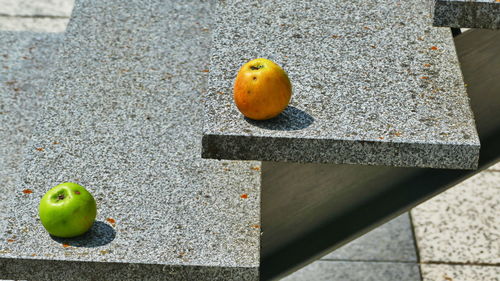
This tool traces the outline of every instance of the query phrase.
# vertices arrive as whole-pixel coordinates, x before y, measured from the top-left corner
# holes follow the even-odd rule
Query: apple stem
[[[253,66],[249,67],[253,70],[257,70],[260,69],[264,67],[263,65],[259,65],[257,66]]]
[[[59,196],[58,194],[58,200],[63,200],[65,198],[64,194],[60,194]]]

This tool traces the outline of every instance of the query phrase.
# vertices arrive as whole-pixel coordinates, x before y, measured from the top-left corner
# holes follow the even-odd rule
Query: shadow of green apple
[[[84,234],[76,237],[70,238],[64,238],[58,237],[51,235],[51,237],[54,241],[76,247],[83,247],[90,248],[102,246],[108,244],[114,240],[116,233],[114,229],[109,225],[103,222],[99,221],[95,221],[90,230]]]

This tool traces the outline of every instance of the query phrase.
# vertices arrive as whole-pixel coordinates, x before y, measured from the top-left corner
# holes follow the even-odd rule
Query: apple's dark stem
[[[253,70],[257,70],[260,69],[264,67],[263,65],[259,65],[257,66],[253,66],[249,67]]]
[[[59,196],[58,194],[58,200],[63,200],[65,198],[64,194],[60,194]]]

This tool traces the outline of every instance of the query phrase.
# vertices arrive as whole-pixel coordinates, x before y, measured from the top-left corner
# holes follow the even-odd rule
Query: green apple
[[[83,187],[75,183],[67,182],[58,185],[49,190],[42,198],[39,207],[39,216],[44,227],[51,235],[66,238],[73,237],[81,235],[88,231],[93,225],[97,212],[96,203],[92,195]]]

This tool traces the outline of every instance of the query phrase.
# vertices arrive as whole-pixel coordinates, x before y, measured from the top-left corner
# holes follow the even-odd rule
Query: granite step
[[[446,28],[432,27],[427,0],[393,2],[386,0],[367,1],[360,4],[347,0],[333,1],[324,0],[311,2],[274,0],[263,3],[255,1],[217,1],[216,24],[214,28],[208,91],[206,95],[203,143],[203,157],[220,159],[350,164],[459,169],[473,169],[477,167],[479,151],[479,141],[450,31]],[[254,122],[244,118],[233,104],[232,95],[233,81],[240,66],[251,59],[260,57],[268,58],[278,63],[288,72],[293,88],[291,105],[280,117],[264,122]]]
[[[5,233],[4,227],[6,227],[5,220],[8,216],[9,207],[7,201],[19,192],[20,178],[22,170],[23,152],[30,138],[34,120],[39,112],[38,108],[42,105],[46,85],[47,75],[50,71],[58,47],[62,41],[62,35],[56,33],[16,32],[0,30],[0,81],[0,182],[2,182],[2,192],[0,192],[0,233]]]
[[[261,276],[264,280],[282,277],[317,259],[467,177],[499,154],[483,151],[479,162],[480,142],[450,28],[434,27],[428,1],[397,1],[379,0],[360,3],[349,1],[243,1],[217,1],[208,84],[209,88],[204,100],[203,157],[214,159],[263,161],[261,175],[261,215],[263,234],[261,240]],[[290,106],[278,117],[267,121],[257,122],[244,118],[234,105],[232,94],[234,79],[242,64],[260,56],[278,62],[288,73],[294,90]]]
[[[0,277],[13,279],[50,280],[259,280],[260,204],[260,174],[257,162],[205,160],[200,157],[202,128],[201,121],[201,97],[206,90],[212,11],[211,1],[111,1],[83,0],[77,1],[50,79],[34,126],[32,139],[26,147],[20,183],[15,185],[15,195],[5,200],[7,218],[0,223],[4,229],[0,243]],[[37,218],[38,200],[49,188],[63,181],[79,182],[92,192],[98,203],[97,220],[90,232],[82,237],[73,239],[59,239],[48,236]],[[24,189],[32,189],[32,194],[23,194]]]

